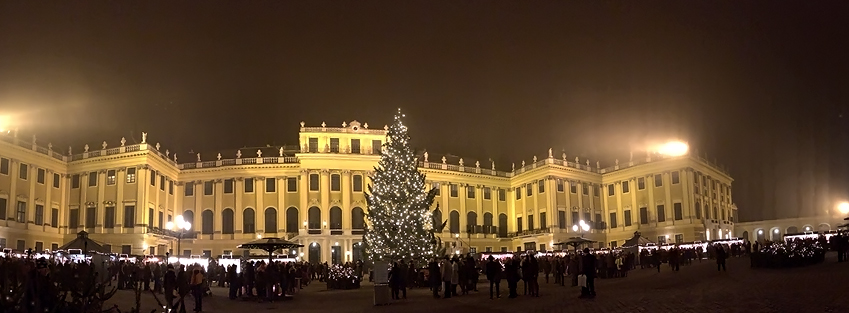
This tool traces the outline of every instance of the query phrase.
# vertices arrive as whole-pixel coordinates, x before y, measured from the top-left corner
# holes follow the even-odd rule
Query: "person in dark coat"
[[[165,299],[167,303],[169,308],[173,310],[175,305],[174,300],[174,293],[177,287],[177,277],[173,265],[169,264],[167,267],[167,270],[164,276],[164,289]]]
[[[428,265],[428,271],[429,279],[434,298],[440,298],[439,291],[441,284],[441,276],[439,264],[434,258]]]
[[[508,298],[514,298],[518,297],[517,290],[518,281],[520,280],[519,269],[519,260],[515,259],[511,259],[506,262],[505,266],[505,270],[506,278],[508,282],[508,287],[509,293]]]
[[[403,265],[405,262],[394,262],[389,274],[389,281],[391,289],[392,299],[401,299],[400,296],[401,290],[403,290],[403,298],[406,299],[406,279],[407,272]]]
[[[502,267],[500,263],[496,261],[494,257],[490,255],[486,264],[485,269],[486,277],[490,284],[490,299],[493,299],[493,289],[495,289],[495,294],[497,298],[500,298],[500,283],[502,271]]]
[[[717,267],[718,271],[726,271],[726,265],[727,253],[721,245],[718,244],[715,246],[716,250],[716,257]]]
[[[582,287],[582,291],[581,298],[591,298],[596,296],[594,285],[594,280],[596,276],[596,260],[595,256],[591,254],[588,248],[583,249],[584,253],[582,257],[582,274],[586,276],[586,287]]]

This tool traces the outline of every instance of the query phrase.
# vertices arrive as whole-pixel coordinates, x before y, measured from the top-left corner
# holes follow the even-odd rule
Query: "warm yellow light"
[[[838,205],[838,210],[841,214],[845,214],[849,213],[849,202],[843,202]]]
[[[673,157],[685,155],[688,153],[689,147],[687,143],[679,141],[671,141],[659,146],[657,149],[657,153]]]
[[[4,115],[0,115],[0,132],[6,132],[10,131],[11,127],[11,118],[8,116]]]

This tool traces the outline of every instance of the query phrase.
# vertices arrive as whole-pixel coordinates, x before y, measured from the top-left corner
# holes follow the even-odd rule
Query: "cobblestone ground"
[[[632,271],[628,278],[597,280],[596,285],[598,296],[591,300],[578,299],[579,287],[561,287],[541,281],[541,297],[537,298],[521,296],[515,299],[504,298],[493,300],[488,299],[488,283],[482,281],[478,288],[481,292],[449,299],[433,299],[427,289],[408,290],[408,299],[397,301],[385,306],[374,306],[371,285],[358,290],[336,291],[325,290],[325,285],[314,284],[305,288],[291,301],[268,303],[226,299],[226,289],[213,288],[213,296],[204,299],[204,312],[258,312],[273,311],[312,312],[440,312],[446,310],[453,312],[699,312],[849,312],[849,299],[847,295],[846,280],[849,276],[849,263],[836,263],[836,255],[830,254],[825,264],[782,270],[750,268],[748,258],[729,259],[727,272],[717,272],[715,263],[706,261],[682,267],[680,272],[671,272],[668,266],[663,266],[660,273],[649,269]],[[125,311],[134,305],[134,293],[120,290],[110,302],[117,303]],[[150,295],[142,295],[142,312],[149,312],[157,307]],[[502,286],[502,293],[506,295],[506,281]],[[192,307],[191,299],[187,298],[188,307]]]

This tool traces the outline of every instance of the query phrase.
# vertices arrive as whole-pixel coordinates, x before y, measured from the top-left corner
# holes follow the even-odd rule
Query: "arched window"
[[[265,211],[265,218],[264,233],[277,233],[277,210],[272,207],[268,207]]]
[[[500,215],[499,213],[498,233],[499,237],[507,237],[507,230],[508,230],[507,226],[508,222],[508,218],[506,214],[502,213]]]
[[[352,229],[356,229],[359,230],[364,229],[364,210],[359,207],[355,207],[352,211],[351,216],[352,214]]]
[[[798,232],[798,231],[797,227],[793,226],[789,226],[785,231],[786,234],[797,234]]]
[[[434,210],[432,214],[434,225],[434,227],[440,227],[444,221],[443,222],[441,210],[437,208],[437,209]]]
[[[189,210],[185,210],[187,211],[184,211],[183,216],[184,221],[191,223],[192,227],[192,230],[196,229],[196,225],[194,222],[194,218],[193,211]]]
[[[450,226],[449,227],[451,233],[459,233],[460,231],[460,220],[459,222],[460,215],[458,211],[454,210],[450,212],[449,221]]]
[[[335,206],[330,209],[330,229],[342,229],[342,213],[341,208]]]
[[[700,202],[696,201],[694,205],[694,207],[695,215],[696,219],[702,219],[702,211],[701,207]]]
[[[483,216],[483,232],[487,234],[491,234],[494,233],[493,228],[493,215],[489,212],[485,212]]]
[[[256,232],[255,225],[255,212],[252,208],[248,207],[243,212],[243,233],[254,233]]]
[[[475,233],[475,229],[477,225],[477,215],[475,212],[471,211],[467,213],[467,232],[474,233]]]
[[[234,212],[232,209],[228,208],[222,211],[222,234],[234,234]]]
[[[210,210],[204,210],[202,213],[202,226],[201,230],[202,234],[213,234],[214,226],[214,213]]]
[[[317,207],[310,207],[308,211],[308,223],[309,229],[321,229],[321,210]]]
[[[299,213],[297,208],[293,207],[289,207],[286,212],[286,231],[289,233],[297,233],[299,230],[298,224],[299,218]]]

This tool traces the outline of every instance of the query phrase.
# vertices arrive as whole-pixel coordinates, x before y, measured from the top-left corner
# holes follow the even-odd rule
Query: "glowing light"
[[[9,116],[5,115],[0,115],[0,132],[8,132],[12,129],[11,123],[11,119]]]
[[[759,229],[758,232],[759,235],[762,235],[763,234],[763,230],[761,229]]]
[[[261,234],[257,234],[257,239],[262,239],[262,235]]]
[[[842,214],[849,214],[849,202],[843,202],[838,205],[838,211]]]
[[[674,157],[686,155],[688,153],[689,147],[687,143],[679,141],[672,141],[661,145],[656,148],[656,152],[663,155]]]
[[[779,233],[779,230],[778,229],[774,229],[774,233],[777,234]]]

